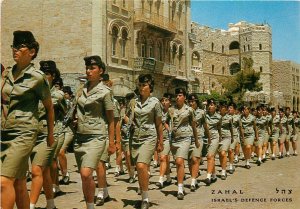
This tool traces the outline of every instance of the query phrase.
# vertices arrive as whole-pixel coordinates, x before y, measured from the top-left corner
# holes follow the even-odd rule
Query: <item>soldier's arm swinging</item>
[[[47,141],[47,145],[50,146],[54,143],[54,134],[53,136],[54,130],[54,110],[52,101],[51,97],[49,97],[42,101],[43,104],[45,108],[47,117],[47,126],[48,132]]]

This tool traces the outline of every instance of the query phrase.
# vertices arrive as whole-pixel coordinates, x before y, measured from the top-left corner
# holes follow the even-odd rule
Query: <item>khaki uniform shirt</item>
[[[54,133],[57,133],[61,131],[62,127],[62,122],[65,111],[66,113],[67,108],[67,104],[64,98],[64,93],[53,86],[50,91],[53,105],[54,107],[54,111],[55,115],[54,120],[55,122]],[[39,111],[39,132],[45,134],[47,134],[48,130],[47,129],[47,120],[46,111],[42,103],[40,102],[38,107]]]
[[[258,133],[259,138],[264,137],[265,137],[265,135],[267,132],[268,124],[268,120],[266,116],[262,116],[260,117],[256,117],[256,125]]]
[[[101,135],[105,140],[108,136],[108,132],[106,126],[107,121],[106,119],[106,115],[105,111],[109,110],[113,110],[113,103],[111,93],[111,89],[109,88],[101,82],[91,90],[87,93],[87,84],[84,85],[83,91],[79,98],[78,97],[77,110],[78,121],[77,132],[79,134],[84,134]]]
[[[172,138],[176,141],[180,140],[185,139],[188,137],[192,137],[193,135],[193,133],[191,125],[192,122],[195,121],[195,112],[192,108],[185,104],[184,104],[182,108],[180,109],[174,108],[173,124],[171,128],[172,130]],[[168,123],[170,123],[170,117],[167,118]]]
[[[287,129],[288,121],[287,117],[284,115],[281,119],[280,117],[280,122],[282,126],[282,134],[286,134],[287,133]]]
[[[168,111],[166,112],[162,111],[162,119],[163,133],[163,138],[164,140],[168,140],[169,138],[169,133],[167,129],[165,127],[166,122],[168,115]]]
[[[231,117],[233,118],[232,126],[233,124],[232,128],[233,126],[233,135],[236,139],[237,136],[238,138],[240,134],[239,134],[241,122],[241,116],[239,114],[235,114]]]
[[[219,140],[219,135],[218,126],[222,125],[221,124],[221,115],[216,112],[212,115],[211,115],[207,113],[206,115],[206,119],[208,126],[211,138],[211,140]]]
[[[222,139],[231,139],[231,134],[230,130],[233,126],[233,117],[231,115],[227,114],[223,115],[225,116],[221,116],[222,120],[221,118],[221,129]]]
[[[277,115],[273,118],[271,118],[271,122],[270,120],[271,125],[272,129],[271,127],[272,136],[276,134],[277,132],[279,135],[279,129],[280,119],[279,115]]]
[[[204,136],[205,138],[204,129],[204,124],[206,124],[206,120],[205,111],[199,108],[198,107],[195,111],[195,116],[197,132],[199,140],[203,141]],[[192,139],[194,140],[193,136]]]
[[[247,118],[243,116],[242,115],[241,121],[242,127],[244,131],[244,136],[248,136],[247,137],[251,136],[255,137],[254,124],[255,120],[256,120],[254,116],[251,114],[249,114]]]
[[[133,118],[134,123],[133,140],[138,141],[153,140],[151,139],[157,138],[157,133],[155,125],[155,120],[162,117],[162,108],[161,104],[157,98],[153,97],[149,97],[142,105],[140,98],[135,99],[134,116],[134,120]],[[129,114],[128,117],[130,117]]]
[[[27,68],[22,71],[22,73],[17,80],[14,80],[12,70],[15,66],[6,72],[4,70],[4,76],[2,79],[3,85],[1,94],[4,108],[2,109],[1,120],[1,130],[32,130],[36,131],[38,127],[38,105],[40,100],[43,101],[51,97],[50,92],[49,86],[46,78],[43,72],[34,68],[33,64],[30,64]]]

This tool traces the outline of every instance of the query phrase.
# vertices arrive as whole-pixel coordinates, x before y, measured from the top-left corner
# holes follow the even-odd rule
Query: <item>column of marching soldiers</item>
[[[110,200],[106,178],[106,170],[111,169],[110,160],[116,159],[114,176],[128,175],[128,183],[132,184],[138,180],[138,188],[137,193],[142,196],[141,208],[150,208],[148,193],[149,178],[151,173],[150,162],[154,168],[159,168],[156,186],[160,189],[173,184],[171,176],[176,178],[178,187],[177,200],[183,200],[185,193],[183,184],[186,178],[184,170],[187,164],[190,174],[190,191],[195,192],[199,187],[200,165],[204,166],[204,159],[207,159],[206,176],[203,182],[208,186],[217,181],[217,172],[215,164],[217,155],[220,162],[221,171],[218,177],[222,180],[226,180],[227,173],[234,174],[236,165],[242,159],[245,163],[245,169],[251,169],[250,159],[255,160],[255,165],[260,166],[269,159],[274,160],[297,155],[297,141],[300,124],[299,116],[297,111],[291,111],[289,107],[283,108],[270,107],[262,104],[254,108],[244,105],[237,106],[234,102],[218,101],[212,98],[204,101],[199,100],[197,94],[188,93],[185,88],[176,88],[174,92],[164,93],[160,99],[152,96],[155,84],[154,78],[149,74],[139,74],[137,89],[123,97],[114,98],[112,91],[113,83],[105,69],[105,64],[98,55],[84,57],[86,76],[79,79],[81,84],[73,92],[70,86],[65,86],[55,62],[51,60],[40,61],[39,70],[48,82],[54,109],[55,122],[54,135],[55,141],[51,146],[47,146],[47,112],[40,102],[39,109],[39,125],[37,139],[30,155],[31,167],[27,173],[27,180],[32,181],[30,191],[30,209],[34,209],[43,186],[47,202],[46,209],[55,209],[54,198],[63,194],[59,185],[68,185],[71,179],[68,169],[66,154],[75,151],[75,156],[82,181],[82,188],[86,204],[88,209],[103,205]],[[24,33],[20,32],[21,45],[13,44],[12,49],[17,52],[29,46],[27,38],[23,39]],[[98,192],[95,199],[95,181],[98,181]],[[171,173],[172,166],[176,166],[176,173]],[[9,103],[7,98],[3,97],[3,104]],[[14,68],[3,70],[8,74]],[[116,151],[116,158],[109,158]],[[13,41],[17,42],[17,32]],[[6,73],[2,77],[6,79]]]

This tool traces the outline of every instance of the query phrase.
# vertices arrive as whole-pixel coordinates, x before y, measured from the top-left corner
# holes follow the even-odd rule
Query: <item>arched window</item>
[[[128,37],[128,34],[126,30],[124,29],[122,32],[122,41],[121,45],[122,57],[126,57],[126,45]]]
[[[199,66],[200,62],[200,56],[198,52],[193,52],[192,55],[192,66]]]
[[[240,45],[239,42],[235,41],[231,42],[231,43],[229,47],[229,50],[239,49]]]
[[[142,57],[146,57],[147,55],[147,45],[145,37],[142,37],[141,46],[141,55]]]
[[[112,54],[113,56],[117,54],[116,47],[117,49],[117,44],[116,46],[118,37],[118,32],[119,32],[117,27],[115,25],[112,29]]]
[[[212,74],[214,74],[214,68],[215,66],[213,64],[211,70],[212,68]]]
[[[232,63],[230,66],[230,74],[233,75],[240,71],[240,69],[241,69],[239,64],[237,63]]]
[[[151,41],[150,39],[148,44],[149,48],[149,57],[154,58],[154,47],[152,39]]]

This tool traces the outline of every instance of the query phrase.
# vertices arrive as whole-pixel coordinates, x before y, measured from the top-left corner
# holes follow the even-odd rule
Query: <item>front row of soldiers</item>
[[[143,74],[138,77],[137,95],[128,93],[126,104],[121,102],[121,110],[110,88],[112,84],[105,73],[105,65],[99,56],[89,56],[84,58],[86,76],[79,86],[71,102],[71,89],[63,86],[62,79],[54,61],[41,61],[39,71],[30,63],[37,55],[40,46],[30,31],[15,31],[12,48],[15,65],[2,73],[1,108],[1,208],[12,209],[16,201],[17,208],[27,208],[34,209],[43,186],[47,202],[46,209],[55,209],[54,194],[60,193],[58,177],[58,163],[63,176],[60,182],[67,184],[70,178],[67,169],[66,151],[72,142],[74,134],[74,152],[82,182],[82,189],[87,209],[92,209],[95,205],[103,205],[109,198],[106,177],[106,164],[109,160],[109,156],[117,150],[116,165],[116,176],[123,173],[122,162],[122,151],[124,152],[130,183],[135,181],[135,171],[137,172],[139,188],[138,192],[142,198],[141,208],[146,209],[150,207],[148,192],[150,163],[155,152],[160,154],[160,175],[156,185],[161,188],[172,183],[170,175],[170,156],[173,156],[176,165],[178,189],[177,199],[184,200],[185,161],[187,161],[191,177],[191,191],[195,191],[199,186],[197,180],[202,155],[207,157],[207,176],[204,182],[208,185],[216,181],[215,157],[218,153],[222,170],[220,179],[225,180],[227,176],[227,160],[229,160],[228,172],[232,174],[235,170],[234,163],[237,163],[240,143],[242,145],[245,162],[245,168],[250,169],[250,159],[255,146],[258,166],[265,161],[269,140],[272,153],[271,159],[275,159],[276,147],[279,142],[279,157],[283,157],[284,142],[288,153],[290,139],[296,156],[297,128],[299,124],[297,114],[281,110],[278,116],[274,108],[269,115],[264,106],[257,107],[256,113],[250,113],[249,107],[243,106],[239,111],[235,104],[220,103],[218,108],[216,101],[212,99],[207,100],[207,110],[202,109],[196,94],[187,95],[185,88],[176,88],[175,93],[175,106],[171,105],[172,95],[167,93],[159,100],[151,95],[154,90],[154,78],[149,74]],[[29,169],[32,173],[32,182],[29,196],[26,189],[26,173]],[[94,198],[96,185],[93,176],[95,170],[99,189],[95,203]],[[26,162],[31,159],[31,170]]]

